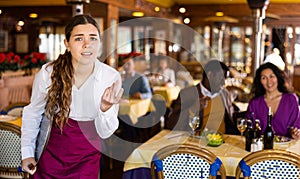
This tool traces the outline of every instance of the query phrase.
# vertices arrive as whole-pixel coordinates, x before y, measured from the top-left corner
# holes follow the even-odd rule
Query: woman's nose
[[[90,42],[89,40],[85,39],[84,42],[83,48],[87,48],[89,46]]]

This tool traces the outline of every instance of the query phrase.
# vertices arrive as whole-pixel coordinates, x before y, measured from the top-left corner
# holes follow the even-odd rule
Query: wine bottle
[[[261,133],[260,120],[258,119],[255,120],[254,136],[251,146],[251,152],[253,152],[258,151],[263,149],[263,145]]]
[[[261,133],[260,120],[258,119],[256,119],[255,122],[254,134],[254,138],[258,138],[257,139],[261,138]]]
[[[264,145],[264,149],[273,149],[274,143],[274,131],[272,127],[272,114],[271,107],[269,107],[268,118],[267,124],[266,128],[264,132],[264,141],[263,139]]]
[[[247,127],[245,131],[245,140],[246,138],[245,146],[245,150],[250,152],[251,151],[251,147],[252,141],[254,137],[254,131],[252,126],[252,122],[251,120],[247,120]]]

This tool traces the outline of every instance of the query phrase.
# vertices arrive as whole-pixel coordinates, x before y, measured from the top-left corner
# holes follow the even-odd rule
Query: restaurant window
[[[223,33],[222,48],[222,54],[223,62],[227,65],[229,66],[230,64],[230,37],[231,31],[230,33],[230,28],[229,26],[225,26],[224,32]]]
[[[216,55],[214,54],[210,54],[212,53],[212,49],[210,45],[210,26],[206,26],[202,27],[199,27],[195,29],[197,33],[196,32],[194,38],[193,36],[193,41],[191,47],[191,51],[194,57],[200,61],[205,61],[211,57],[211,55]]]
[[[251,41],[253,32],[252,34],[252,27],[249,26],[245,28],[245,36],[244,40],[245,48],[245,69],[244,67],[245,73],[249,74],[251,73],[252,59],[252,46]]]
[[[220,29],[216,27],[213,27],[212,30],[212,38],[213,36],[212,43],[212,50],[216,55],[218,51],[218,45],[219,33]]]
[[[127,54],[131,52],[132,52],[132,45],[131,41],[132,37],[131,28],[130,26],[118,26],[118,30],[117,43],[117,48],[118,54]]]
[[[63,27],[54,27],[56,28],[54,32],[54,30],[53,27],[44,27],[46,28],[41,28],[39,36],[40,43],[39,46],[39,52],[48,54],[47,55],[47,59],[52,60],[50,61],[57,59],[60,54],[64,54],[64,53],[66,49],[64,43],[65,36],[64,33]]]
[[[134,52],[140,53],[144,53],[144,35],[145,37],[144,27],[142,26],[135,26],[134,29]]]
[[[293,65],[292,58],[293,48],[293,44],[292,46],[293,42],[293,27],[287,27],[287,32],[286,36],[287,34],[286,41],[287,42],[286,45],[285,60],[286,64],[288,67],[289,69],[289,66]]]
[[[300,64],[300,27],[296,27],[295,30],[295,35],[294,39],[295,38],[294,53],[295,64],[298,65]]]
[[[244,69],[244,61],[243,59],[245,54],[244,53],[244,32],[242,28],[240,27],[232,27],[231,30],[231,66],[236,68],[239,71],[243,71]]]

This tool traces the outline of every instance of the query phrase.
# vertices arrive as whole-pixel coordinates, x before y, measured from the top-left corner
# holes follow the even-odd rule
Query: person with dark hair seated
[[[228,73],[228,67],[223,63],[217,60],[211,60],[206,64],[204,68],[203,77],[201,82],[194,86],[188,87],[181,90],[177,99],[172,102],[171,106],[171,110],[165,123],[165,128],[169,129],[182,130],[191,130],[189,126],[189,117],[191,113],[199,116],[201,120],[199,128],[200,130],[204,130],[206,128],[209,130],[213,130],[229,134],[240,134],[236,127],[233,121],[232,115],[234,111],[229,91],[223,87],[225,83],[225,78]]]
[[[259,118],[262,131],[261,129],[262,134],[264,132],[267,125],[267,122],[269,107],[271,108],[273,115],[272,122],[272,126],[276,135],[291,137],[295,139],[300,139],[300,114],[298,104],[298,99],[296,95],[288,90],[285,84],[285,80],[282,71],[276,66],[269,62],[261,65],[256,71],[254,81],[251,92],[253,94],[253,98],[250,100],[246,116],[250,119],[254,120]]]
[[[135,63],[133,59],[133,57],[129,57],[123,60],[125,62],[123,66],[124,70],[125,73],[123,77],[123,81],[122,86],[124,89],[123,97],[126,97],[138,99],[145,99],[150,98],[152,97],[152,93],[148,79],[143,75],[139,73],[135,70]]]

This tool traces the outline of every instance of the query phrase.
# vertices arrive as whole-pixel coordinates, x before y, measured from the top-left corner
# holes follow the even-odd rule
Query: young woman
[[[263,64],[257,69],[252,90],[252,94],[255,96],[250,100],[247,112],[247,117],[250,118],[253,113],[254,115],[254,119],[259,119],[261,123],[262,133],[263,133],[266,127],[267,123],[267,117],[269,108],[270,106],[273,114],[272,125],[276,136],[277,135],[291,137],[295,139],[300,139],[300,116],[298,104],[298,99],[295,94],[289,92],[286,87],[282,71],[278,67],[273,64],[268,62],[268,63]]]
[[[31,101],[29,105],[24,108],[22,119],[22,134],[21,139],[22,161],[22,169],[31,174],[30,178],[38,179],[57,178],[63,179],[64,178],[96,179],[98,176],[101,153],[100,137],[105,138],[109,137],[118,127],[118,102],[122,95],[123,91],[121,87],[121,78],[118,72],[114,69],[99,61],[101,41],[99,28],[95,20],[91,17],[87,15],[79,15],[73,17],[70,23],[66,26],[65,31],[66,38],[64,42],[66,47],[66,52],[58,57],[55,61],[44,65],[36,76],[33,84]]]

